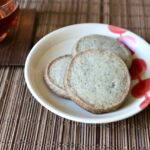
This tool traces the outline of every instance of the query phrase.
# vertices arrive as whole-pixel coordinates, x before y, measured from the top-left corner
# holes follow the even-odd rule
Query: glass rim
[[[2,8],[7,6],[8,5],[13,1],[16,1],[17,3],[17,0],[10,0],[2,5],[0,5],[1,8],[2,6]]]

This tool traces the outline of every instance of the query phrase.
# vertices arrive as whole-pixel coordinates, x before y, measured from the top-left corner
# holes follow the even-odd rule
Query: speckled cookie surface
[[[95,35],[88,35],[81,38],[80,38],[74,46],[73,49],[73,55],[74,57],[77,53],[85,51],[91,49],[100,49],[109,50],[113,52],[121,58],[125,62],[129,69],[130,65],[131,67],[132,60],[132,56],[130,52],[125,48],[125,46],[115,39],[107,36],[98,35],[94,34]]]
[[[62,56],[55,59],[51,62],[48,65],[45,70],[44,78],[45,82],[47,85],[51,90],[52,91],[56,94],[60,96],[65,98],[69,98],[68,94],[67,93],[64,88],[64,79],[65,73],[67,66],[70,62],[71,60],[71,56],[69,55],[64,55],[66,56]]]
[[[100,50],[102,51],[96,50],[88,50],[90,51],[83,52],[76,55],[72,60],[67,70],[67,74],[65,78],[65,87],[68,93],[72,100],[73,100],[79,105],[85,109],[91,112],[97,113],[108,112],[117,109],[124,101],[126,96],[127,96],[130,86],[130,78],[129,74],[128,69],[123,61],[116,55],[112,52],[110,51]]]

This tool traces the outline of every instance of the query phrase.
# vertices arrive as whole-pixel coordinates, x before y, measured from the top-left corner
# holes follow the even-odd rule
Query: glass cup
[[[12,27],[13,26],[17,25],[16,24],[18,11],[19,9],[19,5],[17,0],[0,0],[0,42],[4,40],[7,36],[9,31]]]

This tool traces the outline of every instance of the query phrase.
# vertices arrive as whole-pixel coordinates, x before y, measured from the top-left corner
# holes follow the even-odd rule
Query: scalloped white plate
[[[87,123],[105,123],[117,121],[127,118],[136,114],[145,108],[146,106],[141,104],[146,102],[144,95],[136,98],[129,94],[125,103],[121,108],[113,112],[102,114],[92,114],[81,108],[73,102],[65,99],[60,98],[55,95],[48,89],[43,80],[43,73],[47,64],[52,60],[57,57],[66,54],[71,54],[73,44],[81,37],[90,34],[97,34],[111,36],[111,37],[119,39],[127,45],[131,49],[135,52],[133,56],[135,58],[140,58],[144,60],[147,66],[144,74],[141,78],[145,79],[146,78],[150,78],[150,45],[145,41],[137,35],[131,32],[121,28],[104,24],[93,24],[90,23],[86,24],[81,24],[73,25],[62,28],[50,33],[42,38],[41,40],[37,42],[30,52],[26,60],[24,74],[25,72],[25,79],[28,87],[30,91],[37,101],[46,108],[52,112],[62,117],[75,121]],[[132,81],[132,86],[138,83],[136,79]]]

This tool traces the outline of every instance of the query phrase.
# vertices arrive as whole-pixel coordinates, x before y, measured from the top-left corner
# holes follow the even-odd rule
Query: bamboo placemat
[[[24,80],[23,69],[18,67],[2,67],[0,70],[0,82],[1,80],[0,89],[0,95],[1,99],[0,104],[0,148],[3,150],[10,150],[8,149],[20,150],[24,149],[26,150],[53,149],[63,149],[74,150],[72,149],[81,150],[85,149],[94,150],[99,150],[103,149],[110,150],[149,150],[150,146],[150,109],[148,108],[139,114],[129,119],[114,123],[99,125],[94,125],[78,123],[64,119],[55,115],[41,106],[31,95],[27,88]]]
[[[11,149],[18,150],[41,150],[45,149],[62,150],[150,150],[150,108],[145,109],[144,111],[131,118],[121,121],[115,123],[94,125],[78,123],[64,119],[50,112],[40,105],[31,95],[26,86],[23,73],[23,67],[0,67],[0,150],[7,150]],[[150,7],[150,0],[113,0],[115,1],[107,0],[33,0],[20,0],[20,4],[21,8],[36,8],[37,12],[37,25],[35,31],[34,43],[47,33],[61,27],[71,24],[86,22],[94,22],[109,23],[127,28],[143,37],[148,41],[150,41],[150,17],[149,13]]]

